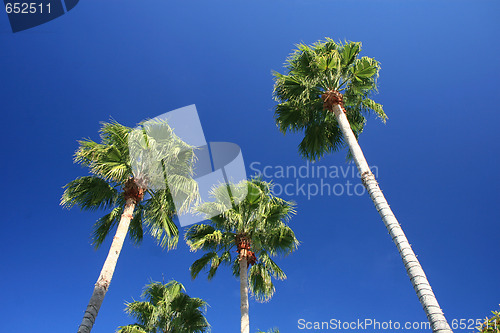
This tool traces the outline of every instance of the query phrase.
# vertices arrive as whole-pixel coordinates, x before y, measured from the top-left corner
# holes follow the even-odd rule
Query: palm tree
[[[264,332],[260,330],[256,333],[278,333],[280,332],[278,328],[273,328],[267,331],[268,332]]]
[[[173,280],[165,284],[158,282],[152,282],[146,286],[141,297],[147,301],[135,301],[130,303],[126,303],[126,307],[125,311],[136,319],[138,323],[119,327],[116,333],[200,333],[208,331],[210,326],[207,321],[204,315],[207,304],[202,299],[189,297],[185,292],[184,286],[178,282]]]
[[[102,209],[110,212],[98,219],[94,226],[93,235],[93,244],[97,249],[116,226],[116,231],[107,257],[101,271],[78,331],[80,333],[90,332],[109,286],[127,233],[133,242],[137,244],[142,241],[145,228],[153,236],[162,247],[174,248],[178,241],[178,230],[172,219],[176,212],[172,195],[183,195],[188,203],[196,201],[198,195],[196,182],[190,177],[192,172],[193,149],[174,135],[172,131],[164,121],[150,122],[147,129],[134,130],[114,121],[103,124],[100,130],[101,144],[88,139],[79,141],[79,147],[75,154],[75,162],[89,168],[90,175],[77,178],[64,186],[65,190],[60,203],[67,208],[78,206],[83,210],[91,211]],[[168,177],[168,186],[158,187],[152,180],[158,181],[158,175],[147,172],[153,157],[160,163],[164,175],[170,173],[176,176]],[[147,153],[149,160],[145,155],[137,161],[132,161],[130,147],[134,147],[133,156],[137,157],[142,150]],[[156,131],[164,134],[153,137],[148,134]]]
[[[365,115],[373,112],[385,122],[387,118],[381,105],[368,98],[376,91],[378,74],[380,67],[378,61],[368,57],[358,57],[361,50],[361,43],[352,42],[336,43],[330,38],[309,46],[300,44],[286,61],[286,74],[274,73],[275,77],[274,96],[278,103],[275,108],[275,118],[280,131],[284,133],[304,131],[304,137],[298,148],[300,153],[304,158],[314,161],[319,159],[327,153],[336,152],[347,146],[349,150],[348,157],[354,159],[363,183],[371,197],[402,258],[411,281],[434,332],[452,332],[436,299],[424,272],[407,239],[381,191],[375,178],[369,167],[357,140],[365,124]]]
[[[201,204],[198,209],[202,213],[212,216],[209,223],[195,225],[188,229],[185,238],[192,251],[201,250],[207,252],[190,266],[191,277],[195,279],[202,269],[208,269],[208,278],[213,279],[220,264],[227,264],[232,266],[232,274],[240,278],[241,316],[241,333],[249,333],[249,306],[248,293],[249,289],[258,301],[266,301],[271,298],[275,290],[271,277],[282,280],[287,277],[271,257],[278,255],[287,255],[297,248],[299,243],[292,230],[287,224],[295,212],[293,203],[273,196],[270,190],[271,184],[258,179],[254,179],[250,181],[243,181],[235,185],[222,185],[214,189],[211,194],[215,201]],[[231,254],[235,249],[238,254],[236,257]]]
[[[496,333],[500,332],[500,311],[491,311],[493,315],[493,316],[489,318],[487,316],[481,324],[476,327],[477,331],[477,333]],[[480,320],[476,320],[476,325],[477,323]]]

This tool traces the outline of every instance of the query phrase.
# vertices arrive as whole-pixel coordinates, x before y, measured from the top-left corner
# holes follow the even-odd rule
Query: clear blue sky
[[[96,252],[90,245],[91,226],[101,214],[64,210],[58,205],[63,185],[87,172],[71,162],[79,138],[97,138],[99,122],[113,118],[128,126],[171,110],[195,103],[208,141],[236,142],[242,149],[248,172],[268,166],[304,166],[296,151],[300,135],[283,136],[273,123],[272,70],[279,70],[295,42],[311,43],[325,37],[363,42],[363,55],[374,57],[382,63],[378,100],[390,118],[385,126],[372,116],[359,140],[370,165],[377,166],[379,182],[423,266],[448,320],[482,318],[500,306],[499,226],[499,142],[500,8],[499,1],[300,1],[81,1],[73,10],[58,19],[28,31],[11,34],[6,14],[0,14],[0,102],[3,121],[0,168],[3,182],[0,254],[2,262],[0,315],[3,332],[76,332],[109,246],[109,240]],[[427,321],[397,252],[368,196],[326,195],[309,198],[301,193],[283,197],[297,201],[298,214],[291,223],[302,244],[297,252],[279,261],[289,278],[276,284],[276,296],[266,304],[250,302],[251,332],[278,326],[285,333],[300,332],[296,321],[352,320],[370,318],[380,321]],[[147,280],[175,279],[185,284],[189,295],[205,299],[210,305],[207,315],[215,333],[239,331],[239,282],[223,269],[210,283],[202,276],[191,282],[187,267],[201,255],[190,253],[182,241],[176,251],[163,251],[148,237],[139,248],[126,243],[93,332],[113,332],[117,326],[133,322],[123,311],[125,301],[137,298]],[[318,165],[348,168],[342,154],[323,159]],[[360,182],[356,177],[322,179],[332,185]],[[321,178],[299,179],[303,184],[320,184]],[[295,183],[296,179],[278,178],[278,184]]]

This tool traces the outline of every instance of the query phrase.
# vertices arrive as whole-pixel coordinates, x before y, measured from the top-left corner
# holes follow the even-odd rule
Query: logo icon
[[[213,201],[210,195],[212,189],[222,184],[226,184],[227,191],[231,191],[235,184],[247,179],[242,153],[238,145],[227,142],[211,142],[207,143],[195,105],[193,104],[163,114],[145,122],[133,130],[129,138],[129,149],[132,167],[135,176],[140,174],[147,177],[150,189],[165,189],[169,183],[174,183],[180,176],[185,177],[189,174],[182,170],[183,164],[176,161],[169,161],[167,155],[161,152],[170,149],[177,149],[181,151],[175,156],[182,156],[182,149],[186,154],[195,153],[194,171],[190,180],[196,183],[202,203]],[[183,207],[186,203],[184,195],[169,187],[178,214],[180,225],[185,226],[199,222],[224,212],[222,211],[215,212],[210,217],[196,212],[196,203],[188,203],[189,208]],[[172,131],[158,129],[157,124],[166,122]],[[235,201],[220,206],[229,207],[220,209],[227,210],[239,201]],[[176,138],[182,140],[182,144],[171,144]],[[151,138],[155,142],[145,143],[145,137]],[[239,195],[240,201],[246,196],[246,192]],[[234,192],[242,190],[234,188]],[[227,199],[231,198],[228,192]]]
[[[14,33],[32,28],[50,21],[64,14],[72,9],[78,4],[79,0],[4,0],[5,10],[7,14],[12,30]]]

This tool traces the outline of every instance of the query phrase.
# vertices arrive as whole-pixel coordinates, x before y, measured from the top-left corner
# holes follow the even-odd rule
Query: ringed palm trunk
[[[332,108],[338,123],[355,161],[363,183],[367,190],[389,233],[391,237],[398,249],[409,277],[429,321],[433,332],[436,333],[452,333],[447,321],[440,307],[423,270],[406,237],[400,225],[381,191],[375,178],[368,165],[363,153],[351,128],[347,118],[341,106],[335,103]]]
[[[89,333],[94,325],[98,312],[103,302],[106,293],[110,284],[117,262],[119,256],[134,212],[136,202],[134,198],[127,198],[123,213],[122,215],[105,262],[101,271],[83,318],[82,322],[79,327],[78,333]]]
[[[240,252],[240,259],[239,263],[240,267],[240,294],[241,302],[240,306],[241,314],[241,333],[249,333],[249,311],[248,288],[248,277],[247,272],[248,268],[247,263],[247,259],[243,252],[246,252],[243,248]]]

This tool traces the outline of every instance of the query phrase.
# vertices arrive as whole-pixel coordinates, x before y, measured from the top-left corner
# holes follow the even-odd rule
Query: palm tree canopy
[[[482,323],[482,324],[477,327],[476,326],[477,332],[478,333],[498,333],[500,330],[500,311],[491,311],[493,315],[490,318],[486,317]]]
[[[208,331],[210,326],[207,321],[204,315],[207,306],[206,302],[198,298],[191,298],[185,292],[184,286],[178,282],[173,280],[165,284],[158,282],[152,282],[146,286],[141,296],[146,301],[134,301],[126,304],[125,311],[135,319],[137,323],[130,325],[119,327],[117,333],[200,333]]]
[[[293,202],[289,202],[274,196],[271,191],[271,184],[259,179],[254,179],[250,181],[243,181],[235,185],[221,185],[212,190],[211,194],[215,201],[204,203],[197,208],[202,213],[212,216],[208,224],[197,224],[188,229],[185,238],[192,251],[201,250],[206,252],[202,257],[194,262],[191,267],[191,275],[194,279],[204,269],[208,269],[208,279],[212,279],[221,263],[232,266],[233,275],[239,276],[239,257],[232,254],[238,251],[242,238],[249,242],[249,252],[255,259],[248,274],[250,290],[257,300],[266,301],[271,298],[275,289],[271,277],[282,280],[286,278],[285,274],[271,258],[277,255],[287,255],[296,249],[299,244],[292,229],[287,225],[295,211]]]
[[[61,205],[67,208],[77,206],[84,210],[104,210],[109,212],[95,222],[92,237],[93,246],[99,247],[108,235],[118,224],[123,213],[125,202],[124,191],[131,182],[143,192],[136,202],[136,206],[128,234],[132,241],[137,244],[143,240],[144,228],[164,247],[174,248],[178,241],[178,230],[172,219],[177,210],[172,198],[172,192],[183,193],[187,204],[194,202],[198,199],[197,183],[192,179],[194,156],[192,148],[174,135],[166,122],[154,122],[147,129],[135,130],[113,121],[108,123],[103,123],[100,132],[101,143],[88,139],[79,141],[79,147],[75,154],[74,162],[89,168],[90,175],[77,178],[64,186],[65,190],[61,199]],[[137,149],[133,151],[144,151],[163,166],[164,174],[169,173],[170,178],[163,177],[164,186],[153,188],[151,174],[147,173],[151,158],[142,158],[135,155],[131,159],[131,147],[140,144],[146,145],[143,150]],[[152,136],[151,126],[156,132],[167,133],[163,137],[157,134]],[[131,135],[142,136],[143,140],[131,140]]]
[[[341,131],[333,114],[325,106],[322,95],[328,92],[340,92],[343,96],[343,106],[352,129],[357,138],[362,131],[366,122],[365,115],[373,112],[385,122],[387,117],[383,110],[382,106],[370,98],[377,90],[377,81],[380,65],[375,59],[367,57],[358,57],[361,50],[361,43],[357,42],[338,43],[328,38],[310,46],[302,44],[297,45],[297,49],[293,51],[287,59],[285,64],[286,74],[274,73],[275,79],[274,96],[278,103],[275,108],[275,119],[279,128],[282,133],[304,131],[304,137],[299,146],[299,151],[302,156],[310,160],[318,160],[326,154],[338,151],[346,146]]]

